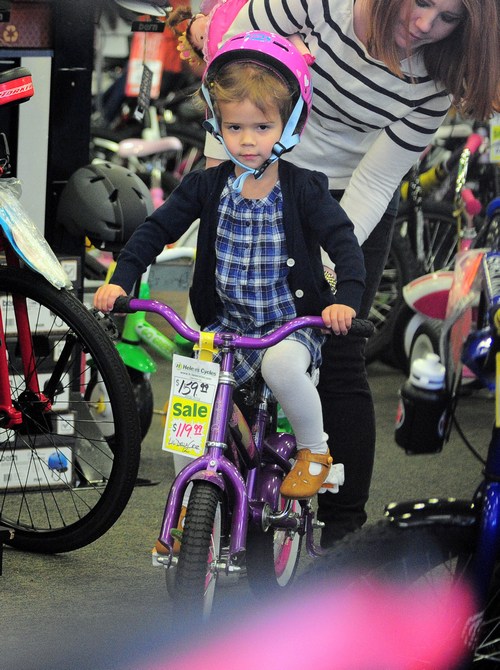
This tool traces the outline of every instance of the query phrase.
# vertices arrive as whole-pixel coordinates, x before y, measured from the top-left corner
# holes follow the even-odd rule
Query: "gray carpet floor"
[[[126,510],[112,529],[92,545],[66,555],[40,556],[5,548],[1,589],[0,625],[1,639],[0,670],[87,670],[136,669],[149,667],[145,659],[151,651],[163,648],[166,662],[169,653],[183,643],[172,639],[165,631],[176,620],[166,590],[163,569],[151,566],[151,550],[159,531],[164,506],[173,471],[171,456],[161,450],[162,418],[157,414],[143,445],[140,476],[154,484],[136,488]],[[381,519],[386,502],[438,495],[465,497],[473,491],[481,476],[481,466],[471,455],[455,431],[441,454],[429,456],[408,456],[394,444],[393,433],[398,389],[404,378],[400,373],[380,362],[370,365],[369,373],[376,404],[378,434],[376,462],[369,505],[369,524]],[[480,452],[485,453],[493,414],[493,402],[486,392],[480,391],[461,398],[458,416],[463,429]],[[155,407],[162,409],[169,392],[168,370],[163,366],[154,379]],[[243,599],[251,598],[243,579],[237,587]],[[304,557],[301,565],[307,565],[311,559]],[[221,667],[236,667],[231,664],[222,663]]]

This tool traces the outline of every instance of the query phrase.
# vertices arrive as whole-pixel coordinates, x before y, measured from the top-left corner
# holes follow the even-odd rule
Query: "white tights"
[[[280,404],[294,431],[297,441],[297,448],[307,448],[316,453],[327,453],[327,436],[323,430],[323,417],[320,399],[316,387],[307,371],[311,362],[310,354],[307,348],[300,342],[287,339],[267,350],[263,356],[261,368],[262,376]]]

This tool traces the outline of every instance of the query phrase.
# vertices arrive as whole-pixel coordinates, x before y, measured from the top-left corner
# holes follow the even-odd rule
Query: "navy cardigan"
[[[352,224],[343,210],[329,193],[325,174],[297,167],[289,162],[279,161],[279,178],[283,195],[283,222],[288,254],[288,283],[294,299],[297,315],[319,315],[326,306],[335,302],[348,305],[358,312],[364,288],[365,270],[362,252],[355,237]],[[221,193],[234,166],[229,160],[216,167],[188,173],[167,201],[150,215],[136,230],[120,254],[115,272],[111,281],[130,292],[135,282],[167,244],[175,243],[196,219],[200,219],[197,243],[197,252],[190,299],[194,315],[201,328],[205,327],[215,320],[217,305],[215,278],[215,245],[218,220],[217,213]],[[337,276],[337,291],[334,297],[324,275],[320,246],[324,249],[334,262]]]

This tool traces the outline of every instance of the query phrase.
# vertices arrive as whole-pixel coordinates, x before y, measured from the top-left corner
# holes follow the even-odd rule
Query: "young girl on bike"
[[[481,120],[500,108],[500,13],[499,0],[286,0],[253,0],[243,6],[224,39],[250,29],[271,30],[285,36],[299,32],[315,59],[311,72],[315,92],[313,108],[300,144],[289,158],[298,166],[325,171],[331,191],[353,222],[365,256],[366,287],[358,317],[367,318],[389,253],[400,181],[425,149],[453,103],[464,117]],[[318,495],[318,519],[326,524],[320,536],[323,548],[364,524],[375,451],[375,413],[364,360],[365,338],[328,338],[324,346],[319,388],[331,451],[346,469],[346,482],[335,497],[326,492]],[[214,141],[207,145],[207,166],[224,156]]]
[[[308,68],[301,54],[285,39],[272,34],[253,31],[232,38],[218,52],[205,73],[202,89],[209,112],[208,127],[232,159],[213,169],[189,173],[169,199],[136,230],[119,257],[112,283],[99,288],[93,302],[98,309],[109,311],[118,296],[125,295],[165,245],[175,242],[196,218],[200,218],[196,263],[190,297],[195,319],[205,331],[233,331],[258,337],[296,316],[321,313],[326,327],[336,334],[346,334],[359,307],[364,288],[365,264],[350,221],[329,193],[326,177],[321,173],[298,168],[278,158],[297,144],[309,113],[312,93]],[[269,350],[247,352],[238,363],[235,375],[238,386],[249,380],[259,369],[292,424],[297,440],[298,454],[295,466],[283,482],[282,495],[292,498],[308,498],[315,494],[327,478],[332,460],[328,451],[320,400],[312,377],[320,364],[323,333],[303,329]],[[335,296],[325,278],[320,249],[324,248],[335,263],[337,282]]]

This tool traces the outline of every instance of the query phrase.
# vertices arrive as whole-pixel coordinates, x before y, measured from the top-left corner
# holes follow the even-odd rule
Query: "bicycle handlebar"
[[[468,150],[471,156],[475,155],[484,142],[484,138],[480,133],[473,132],[468,136],[464,145],[459,147],[452,152],[450,156],[442,161],[423,172],[420,173],[418,177],[422,191],[426,193],[437,187],[452,170],[457,166],[464,151]],[[401,196],[404,202],[408,199],[409,185],[409,180],[404,180],[401,185]]]
[[[293,332],[305,327],[326,328],[321,316],[304,316],[295,318],[268,334],[260,338],[239,335],[232,333],[216,333],[214,339],[214,346],[229,344],[236,348],[249,349],[263,349],[273,346],[284,339]],[[113,313],[131,313],[142,311],[159,314],[183,337],[192,342],[198,342],[200,333],[189,327],[179,315],[170,306],[155,300],[146,300],[128,297],[118,297],[113,308]],[[372,321],[365,319],[353,319],[351,327],[348,334],[364,337],[368,337],[373,333],[374,327]]]
[[[463,188],[461,191],[461,196],[464,203],[466,212],[471,216],[475,216],[479,215],[482,209],[482,206],[480,202],[476,197],[470,188]]]

